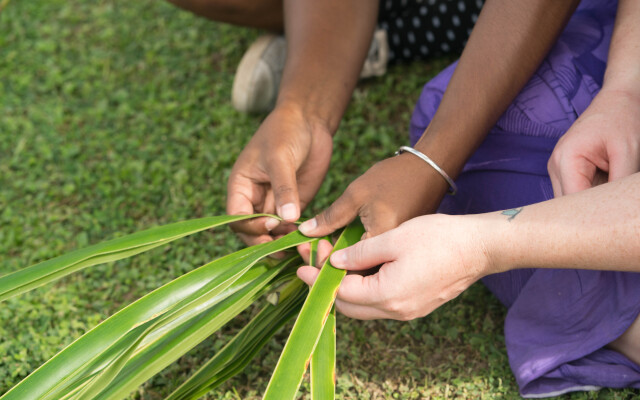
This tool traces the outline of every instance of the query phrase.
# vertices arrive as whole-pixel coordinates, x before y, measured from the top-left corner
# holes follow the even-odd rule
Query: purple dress
[[[640,313],[640,274],[633,273],[574,270],[529,269],[511,271],[486,277],[482,281],[508,309],[505,324],[505,340],[510,363],[522,396],[530,398],[553,396],[572,391],[630,387],[640,388],[640,367],[621,354],[604,347],[623,333]],[[617,5],[616,1],[583,1],[541,66],[490,132],[482,144],[469,160],[457,180],[458,194],[445,197],[438,212],[450,214],[481,213],[513,208],[551,199],[553,192],[546,166],[555,144],[590,103],[602,84]],[[452,64],[425,86],[412,117],[410,130],[411,142],[415,143],[428,125],[439,104],[456,64]]]

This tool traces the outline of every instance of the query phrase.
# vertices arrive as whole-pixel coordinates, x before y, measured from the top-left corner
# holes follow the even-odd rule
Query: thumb
[[[297,188],[296,171],[295,167],[287,160],[277,158],[270,164],[269,172],[276,210],[276,213],[287,222],[294,222],[298,220],[300,216],[300,212],[299,197]]]
[[[608,180],[613,181],[630,175],[640,171],[640,147],[634,149],[633,146],[625,146],[625,148],[620,151],[615,153],[611,152],[609,155],[609,175]]]
[[[395,247],[390,244],[391,243],[388,232],[374,237],[361,241],[351,246],[333,253],[330,258],[331,263],[334,267],[352,270],[365,270],[387,262],[394,261],[396,257],[393,250]]]
[[[299,226],[300,232],[307,236],[317,237],[329,235],[336,230],[347,225],[349,223],[354,220],[357,215],[358,209],[348,194],[344,194],[339,198],[330,206],[314,218],[306,221]]]
[[[560,183],[562,195],[566,195],[582,191],[591,187],[596,173],[596,165],[584,158],[580,157],[572,162],[572,163],[561,170],[560,177]]]

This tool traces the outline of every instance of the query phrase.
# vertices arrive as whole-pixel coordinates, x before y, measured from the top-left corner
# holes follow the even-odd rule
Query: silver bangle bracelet
[[[408,152],[418,157],[427,163],[441,175],[449,185],[449,189],[448,194],[455,195],[458,189],[455,183],[442,168],[441,168],[432,160],[427,156],[421,152],[411,147],[407,146],[401,146],[395,154],[396,156],[401,154],[404,152]]]

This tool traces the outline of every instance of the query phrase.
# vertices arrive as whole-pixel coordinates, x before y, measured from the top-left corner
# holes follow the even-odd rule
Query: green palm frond
[[[274,297],[233,339],[169,396],[169,400],[197,398],[241,371],[279,329],[301,310],[291,335],[264,398],[283,398],[281,390],[295,394],[316,344],[320,340],[313,363],[312,382],[315,398],[333,398],[335,369],[335,313],[331,309],[338,286],[345,273],[326,263],[303,305],[307,288],[294,274],[303,261],[297,253],[291,252],[284,260],[277,261],[267,257],[308,242],[312,244],[312,258],[315,258],[318,239],[306,237],[295,231],[276,240],[244,249],[217,259],[189,272],[144,296],[108,318],[61,351],[2,396],[1,400],[36,399],[40,400],[121,399],[211,335],[261,297],[269,294]],[[0,301],[90,266],[135,255],[194,233],[224,224],[263,215],[213,217],[191,220],[154,228],[75,251],[7,275],[0,278]],[[336,243],[336,249],[355,243],[362,233],[360,226],[346,228]]]

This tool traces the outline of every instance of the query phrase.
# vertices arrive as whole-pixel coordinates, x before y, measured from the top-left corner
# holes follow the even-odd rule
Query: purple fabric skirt
[[[640,274],[633,273],[574,270],[529,269],[511,271],[486,277],[482,281],[508,309],[505,324],[505,340],[510,363],[522,395],[529,398],[553,396],[572,391],[630,387],[640,388],[640,367],[621,354],[604,347],[623,333],[640,313]],[[590,103],[601,87],[617,5],[616,1],[592,1],[582,2],[559,39],[538,70],[490,132],[480,147],[469,160],[457,180],[458,194],[445,197],[438,212],[450,214],[482,213],[517,207],[551,199],[553,193],[546,165],[555,144]],[[455,68],[454,63],[426,85],[415,108],[410,127],[411,142],[415,143],[425,130],[435,112]]]

